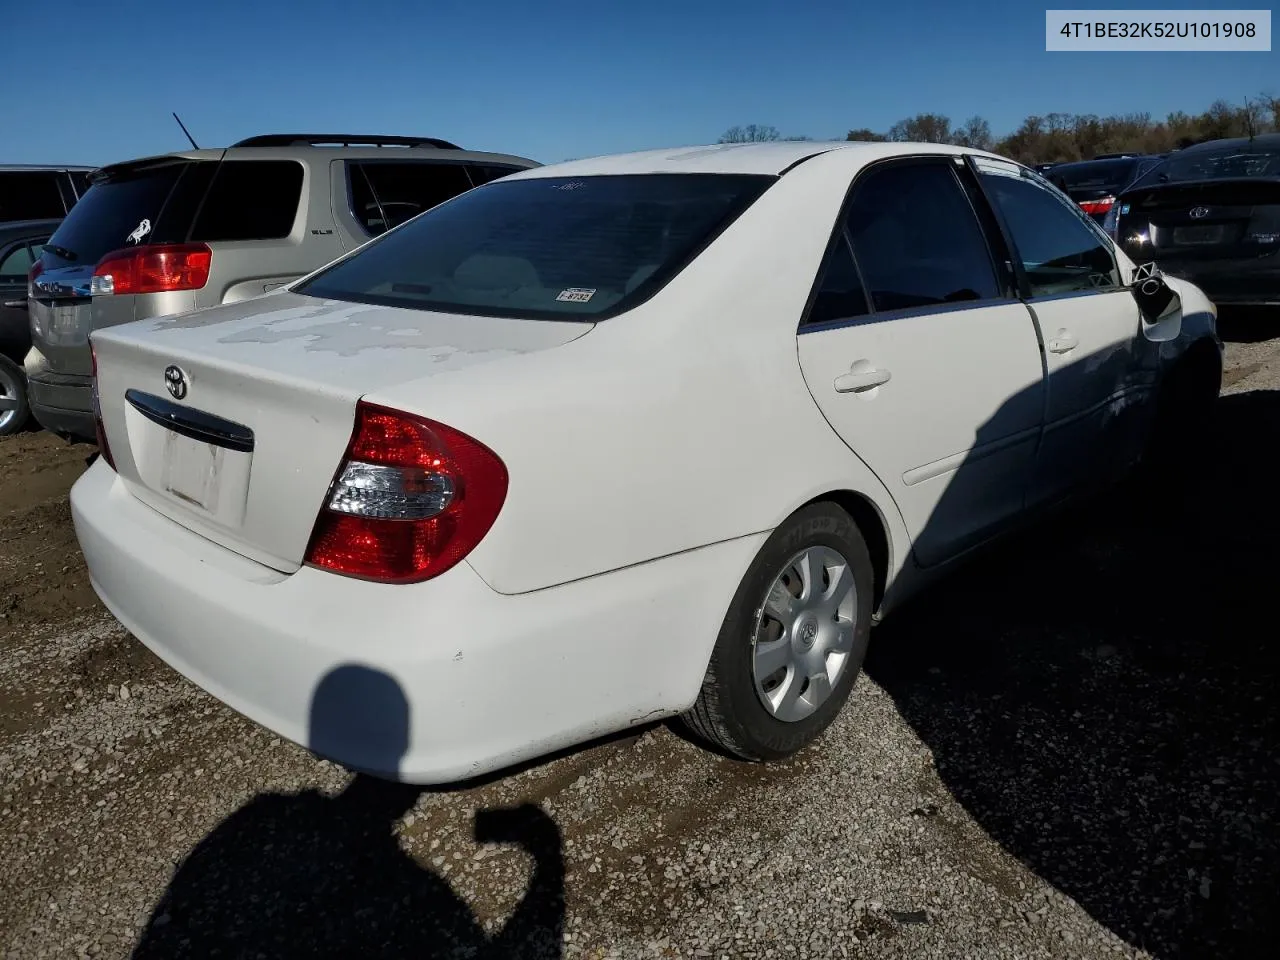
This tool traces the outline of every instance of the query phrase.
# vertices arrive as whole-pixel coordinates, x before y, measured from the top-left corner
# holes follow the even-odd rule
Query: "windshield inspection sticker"
[[[140,243],[142,239],[150,233],[152,229],[151,222],[147,219],[143,219],[135,229],[128,235],[127,240],[135,244]]]
[[[561,291],[556,297],[556,301],[584,303],[589,302],[596,292],[596,288],[568,288]]]

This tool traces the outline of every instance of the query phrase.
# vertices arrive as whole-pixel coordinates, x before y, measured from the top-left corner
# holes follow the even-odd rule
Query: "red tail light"
[[[91,283],[91,293],[96,296],[140,294],[201,289],[208,282],[212,253],[207,245],[201,243],[139,246],[121,249],[105,254],[96,265]]]
[[[504,503],[508,484],[507,470],[497,455],[474,439],[441,423],[360,401],[353,436],[313,531],[305,563],[341,574],[388,583],[418,582],[438,576],[465,558],[489,531]]]
[[[98,379],[98,370],[95,347],[90,337],[91,365],[91,395],[97,443],[100,453],[110,467],[114,470],[115,466],[106,437],[102,416]]]
[[[1090,201],[1083,201],[1078,204],[1083,212],[1092,216],[1107,214],[1115,203],[1116,198],[1113,196]]]

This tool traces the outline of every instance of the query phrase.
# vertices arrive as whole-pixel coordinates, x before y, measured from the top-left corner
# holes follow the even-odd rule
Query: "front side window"
[[[875,311],[887,311],[999,298],[999,286],[984,234],[968,198],[950,162],[895,165],[871,171],[857,183],[845,223]]]
[[[1084,215],[1077,208],[1040,183],[1019,173],[989,172],[982,173],[985,188],[1003,215],[1028,279],[1033,298],[1120,287],[1120,277],[1109,245],[1085,222]]]
[[[464,166],[456,163],[387,161],[369,161],[349,164],[352,212],[368,233],[376,236],[405,222],[413,217],[470,189],[473,184]]]
[[[515,178],[501,180],[466,192],[379,239],[295,288],[296,292],[316,297],[463,314],[594,320],[622,310],[652,295],[777,179],[772,176],[704,174],[647,174],[603,176]]]

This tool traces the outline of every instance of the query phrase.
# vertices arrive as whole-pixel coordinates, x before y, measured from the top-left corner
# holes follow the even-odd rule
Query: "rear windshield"
[[[61,218],[65,212],[63,200],[59,187],[60,174],[54,171],[0,171],[0,222]]]
[[[1049,176],[1053,181],[1064,183],[1067,190],[1118,187],[1124,186],[1132,177],[1137,168],[1137,159],[1122,159],[1095,161],[1078,165],[1074,164],[1057,166],[1050,171]]]
[[[650,174],[500,180],[472,190],[415,218],[294,289],[309,296],[463,314],[594,320],[622,311],[652,295],[777,179],[772,176],[705,174]]]
[[[105,253],[134,244],[151,240],[162,209],[185,163],[171,163],[160,166],[119,174],[95,183],[75,205],[49,241],[42,258],[47,269],[73,265],[94,265]]]
[[[1232,179],[1256,177],[1280,177],[1280,147],[1269,149],[1243,150],[1238,147],[1216,150],[1198,150],[1170,157],[1147,173],[1137,185],[1147,187],[1159,184],[1221,179]]]

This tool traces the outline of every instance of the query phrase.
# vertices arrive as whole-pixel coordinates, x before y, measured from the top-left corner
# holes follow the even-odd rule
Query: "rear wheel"
[[[795,513],[772,534],[744,576],[723,623],[697,702],[684,717],[685,724],[706,741],[745,760],[775,760],[787,757],[817,738],[836,717],[852,690],[866,653],[872,609],[874,576],[867,546],[852,517],[833,503],[815,503]]]
[[[17,433],[25,427],[29,416],[26,381],[25,375],[21,368],[5,357],[0,357],[0,437]]]

